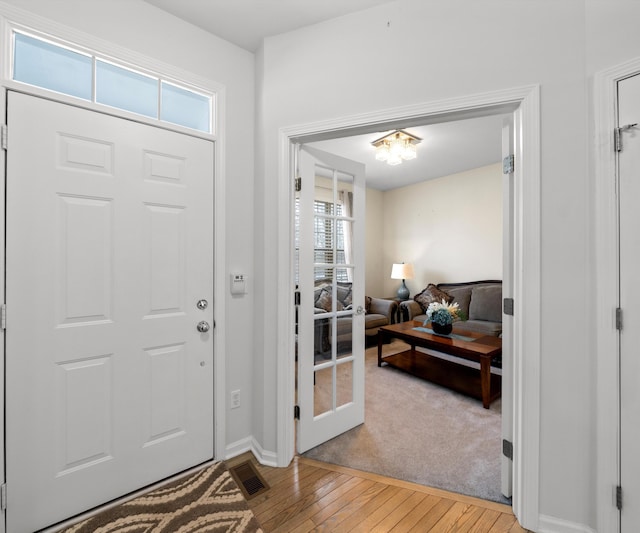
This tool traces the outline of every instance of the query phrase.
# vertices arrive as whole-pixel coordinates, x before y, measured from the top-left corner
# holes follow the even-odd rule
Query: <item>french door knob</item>
[[[205,321],[200,321],[197,326],[197,330],[202,333],[205,333],[209,331],[210,327],[210,325]]]

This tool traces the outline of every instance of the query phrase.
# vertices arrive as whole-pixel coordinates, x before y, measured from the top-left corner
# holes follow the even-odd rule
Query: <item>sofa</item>
[[[327,281],[317,281],[314,290],[314,314],[320,315],[330,312],[350,311],[353,305],[351,287],[351,282],[336,282],[336,300],[334,308],[332,283]],[[377,338],[378,329],[383,326],[394,323],[397,315],[398,306],[397,301],[365,296],[365,315],[364,319],[365,325],[365,336],[370,339]],[[330,357],[332,334],[331,319],[319,317],[315,319],[314,337],[315,353]],[[337,316],[337,337],[338,349],[350,351],[352,332],[352,320],[350,316]]]
[[[440,302],[443,298],[449,303],[457,303],[468,319],[464,321],[456,321],[453,325],[453,332],[464,330],[476,332],[494,336],[502,336],[502,282],[498,280],[484,280],[471,282],[430,284],[422,291],[409,300],[400,303],[400,314],[403,321],[414,320],[423,321],[427,319],[426,311],[430,302]]]

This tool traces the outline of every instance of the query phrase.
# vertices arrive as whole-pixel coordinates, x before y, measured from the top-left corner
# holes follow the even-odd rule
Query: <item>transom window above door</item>
[[[15,81],[95,103],[130,112],[149,118],[206,133],[213,133],[214,95],[168,80],[157,74],[103,57],[96,53],[57,42],[51,39],[14,29],[12,33],[11,78]]]

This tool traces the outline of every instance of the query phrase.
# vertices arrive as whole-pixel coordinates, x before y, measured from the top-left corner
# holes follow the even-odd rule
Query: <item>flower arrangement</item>
[[[465,314],[460,310],[457,303],[448,304],[444,299],[442,302],[434,302],[430,304],[427,309],[427,320],[425,321],[425,325],[429,322],[442,326],[451,325],[454,320],[465,320],[466,318]]]

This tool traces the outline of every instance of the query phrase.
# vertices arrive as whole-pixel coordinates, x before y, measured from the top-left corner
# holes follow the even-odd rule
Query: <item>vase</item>
[[[431,326],[432,330],[437,334],[444,335],[449,335],[452,331],[452,324],[440,325],[432,321]]]

